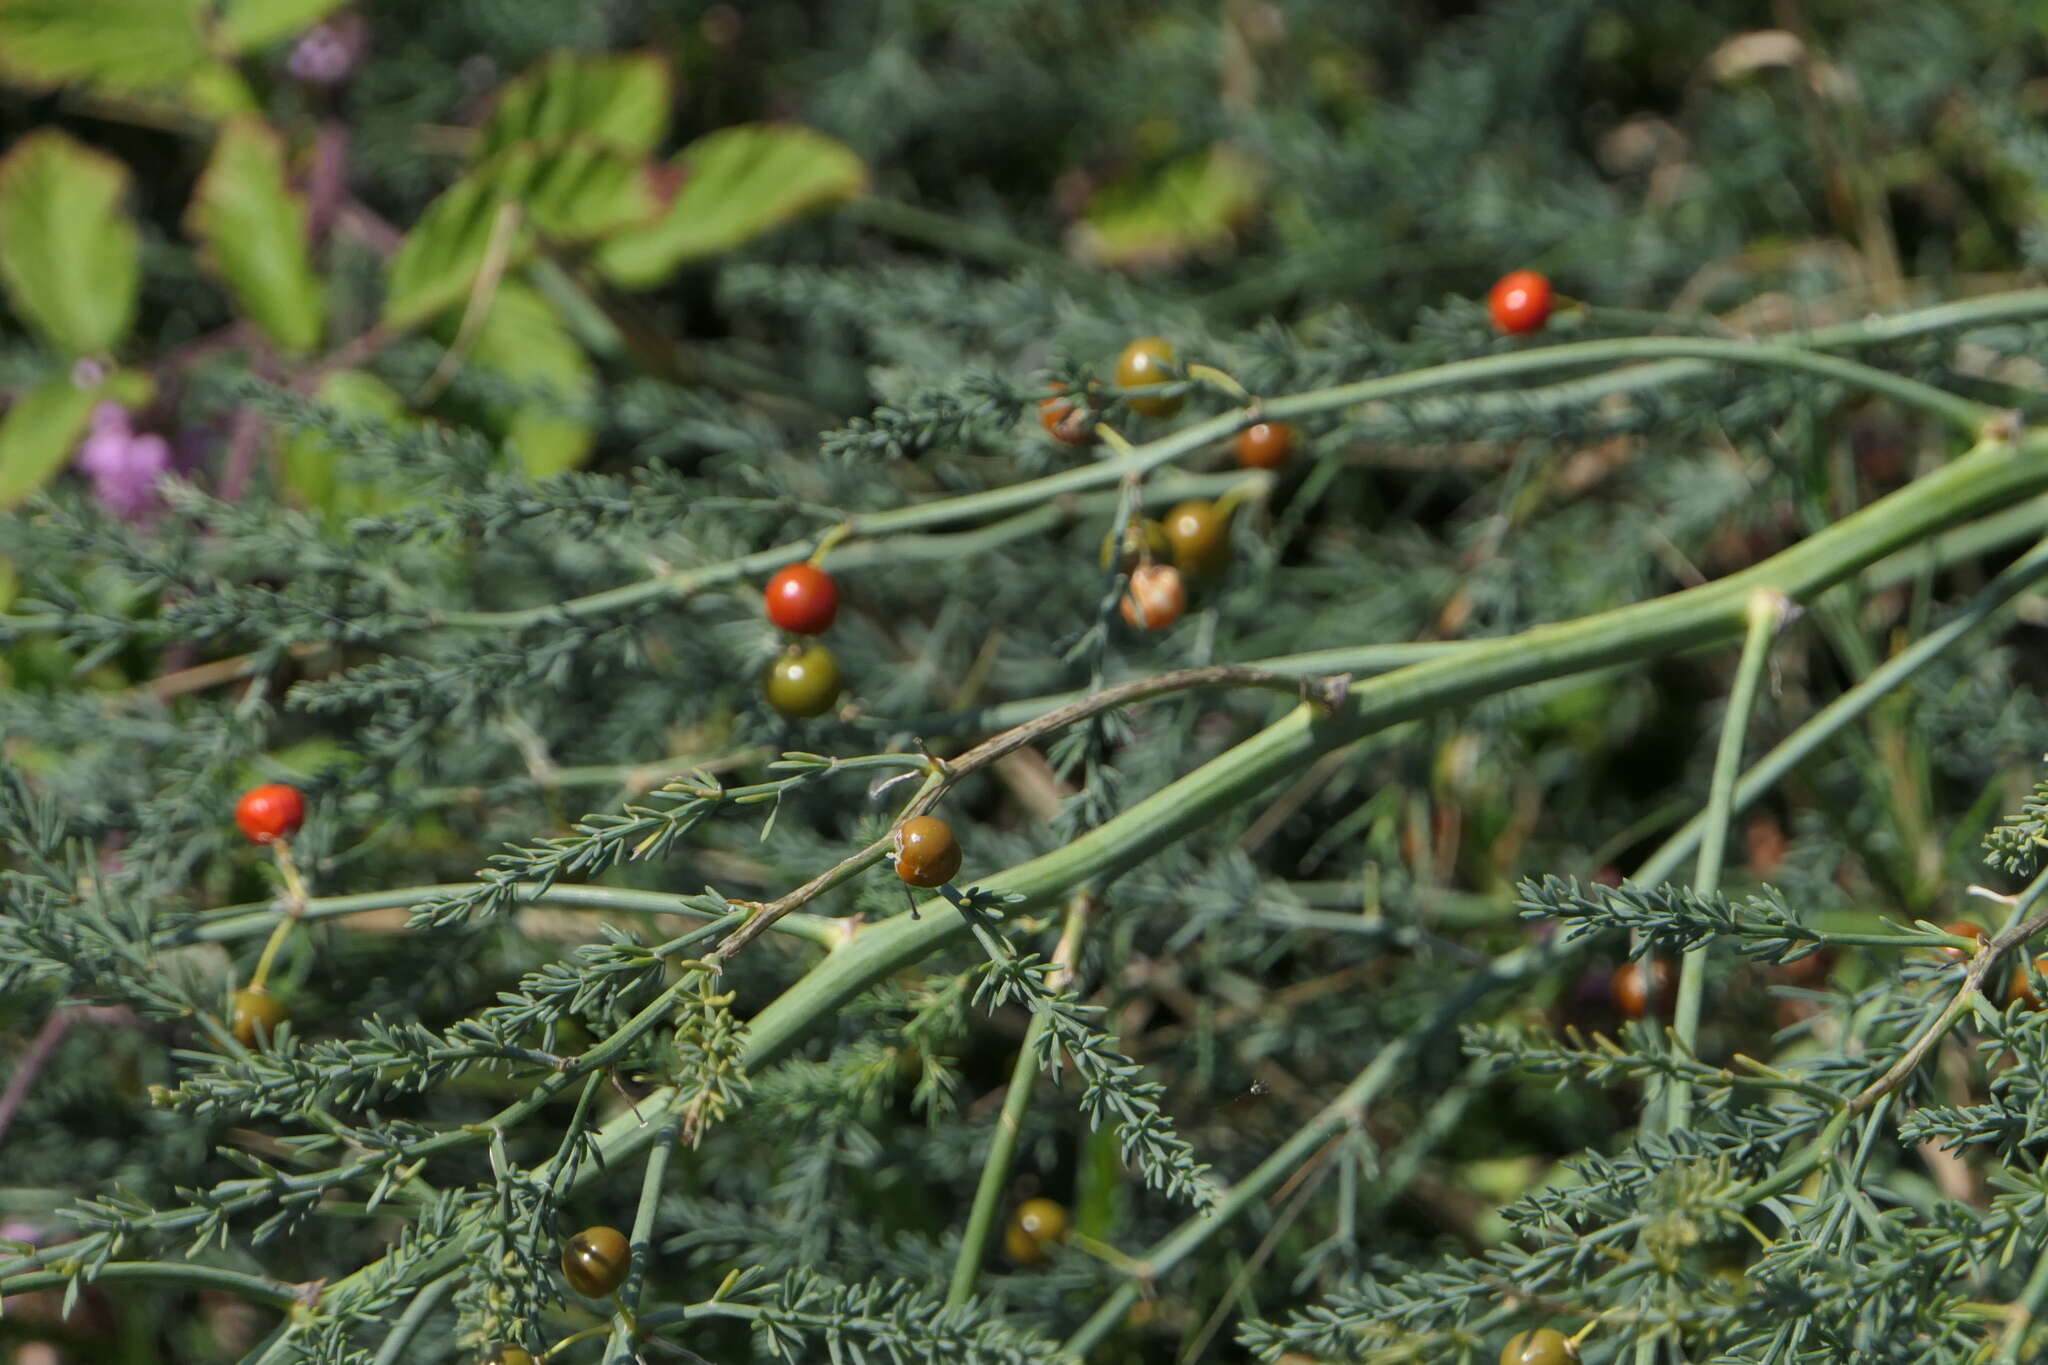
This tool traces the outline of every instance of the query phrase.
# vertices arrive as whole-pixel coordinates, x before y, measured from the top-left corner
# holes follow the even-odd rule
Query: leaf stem
[[[1788,599],[1771,589],[1759,589],[1748,603],[1748,629],[1734,685],[1724,714],[1694,878],[1694,889],[1711,896],[1718,888],[1745,740],[1773,640],[1793,612]],[[1700,943],[1683,953],[1674,1021],[1675,1039],[1688,1055],[1695,1053],[1709,943]],[[1663,1131],[1683,1131],[1689,1120],[1692,1090],[1682,1075],[1671,1080],[1664,1089]]]

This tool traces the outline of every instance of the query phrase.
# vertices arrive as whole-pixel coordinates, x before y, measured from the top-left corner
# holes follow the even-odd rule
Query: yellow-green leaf
[[[239,118],[227,123],[216,142],[213,157],[199,183],[188,216],[188,227],[204,244],[209,264],[221,275],[244,310],[285,351],[304,355],[320,343],[326,307],[321,282],[311,266],[306,204],[286,184],[283,138],[257,119]]]
[[[606,242],[595,255],[598,266],[612,281],[632,288],[657,284],[681,264],[732,249],[802,215],[842,201],[866,189],[868,169],[850,147],[812,130],[792,125],[754,124],[727,127],[694,142],[682,150],[676,163],[686,177],[680,191],[657,223]]]
[[[122,203],[131,179],[125,165],[47,128],[24,137],[0,163],[0,277],[16,309],[53,348],[73,356],[108,351],[124,337],[132,323],[139,286],[139,232]]]
[[[518,142],[550,140],[579,135],[619,151],[644,155],[652,151],[666,130],[673,94],[673,78],[667,63],[651,52],[600,55],[557,52],[502,87],[491,112],[479,132],[476,159],[483,160]]]
[[[1093,200],[1077,235],[1078,253],[1094,264],[1133,268],[1170,266],[1193,256],[1226,249],[1259,205],[1262,176],[1258,163],[1227,145],[1217,144],[1206,151],[1178,160],[1145,180],[1107,185]]]
[[[385,325],[398,330],[418,325],[467,297],[494,249],[504,270],[522,264],[535,248],[535,234],[560,244],[589,242],[649,221],[660,208],[644,163],[584,138],[565,142],[514,144],[467,175],[432,202],[392,258],[384,314]]]
[[[146,375],[136,372],[118,372],[95,386],[79,387],[66,375],[53,375],[17,397],[0,421],[0,509],[12,508],[47,484],[67,464],[88,428],[94,408],[105,400],[133,407],[147,401],[154,387]]]
[[[343,475],[344,454],[318,430],[301,430],[288,437],[284,444],[281,483],[300,505],[323,512],[330,527],[338,527],[350,517],[387,511],[405,501],[402,493],[384,483]],[[327,374],[314,394],[317,400],[344,417],[399,426],[411,418],[403,399],[379,379],[362,371],[343,369]]]
[[[596,390],[595,370],[547,300],[529,285],[507,280],[495,294],[491,310],[477,333],[466,363],[538,394],[531,400],[491,414],[503,431],[506,448],[530,476],[540,478],[581,466],[595,441],[590,424],[573,410],[590,401]]]
[[[243,52],[275,42],[307,28],[342,6],[347,0],[223,0],[215,31],[217,39],[228,51]]]
[[[175,91],[208,59],[203,22],[211,0],[0,0],[0,77],[38,88],[87,81],[120,91]]]

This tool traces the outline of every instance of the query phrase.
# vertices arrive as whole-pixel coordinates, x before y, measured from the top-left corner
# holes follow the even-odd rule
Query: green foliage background
[[[1765,1058],[1849,1094],[1959,973],[1901,945],[2033,869],[2039,807],[2013,825],[2046,734],[2030,594],[1805,761],[1739,824],[1707,908],[1516,884],[1630,873],[1705,804],[1735,653],[1683,650],[1473,698],[1338,747],[1117,876],[1101,876],[1055,1033],[1080,1070],[1036,1078],[1002,1197],[1068,1203],[1082,1235],[1036,1266],[990,1256],[966,1305],[940,1311],[1040,981],[961,940],[826,1008],[798,993],[839,932],[904,912],[888,868],[866,871],[700,981],[675,943],[704,917],[784,894],[887,830],[916,763],[771,768],[780,754],[952,756],[1064,694],[1183,667],[1512,635],[1724,578],[1949,463],[1962,446],[1925,414],[1807,372],[1705,365],[1667,384],[1598,386],[1611,363],[1303,414],[1304,450],[1278,479],[1246,478],[1213,440],[1146,481],[1148,509],[1235,489],[1234,562],[1172,632],[1123,630],[1097,548],[1125,511],[1116,487],[860,540],[863,516],[1001,490],[1099,457],[1046,440],[1034,408],[1050,382],[1103,381],[1127,338],[1154,332],[1269,398],[1557,342],[1782,332],[2021,291],[2044,252],[2043,5],[1266,2],[372,3],[361,66],[331,90],[289,76],[299,20],[235,51],[213,26],[174,90],[149,63],[34,73],[0,48],[0,140],[61,132],[126,170],[44,234],[67,253],[108,217],[93,315],[57,321],[13,275],[0,321],[0,489],[26,499],[0,525],[0,1077],[23,1077],[52,1012],[86,1002],[127,1011],[76,1017],[0,1136],[0,1220],[122,1263],[197,1264],[299,1286],[381,1268],[294,1322],[246,1285],[136,1276],[63,1325],[10,1298],[0,1349],[50,1339],[79,1360],[469,1361],[493,1338],[539,1346],[601,1321],[550,1269],[562,1233],[648,1217],[647,1308],[701,1307],[660,1333],[702,1358],[1051,1360],[1084,1332],[1092,1360],[1493,1359],[1512,1329],[1588,1324],[1588,1360],[1979,1360],[2039,1348],[2005,1310],[2041,1300],[2041,1027],[1989,1005],[1826,1185],[1736,1197],[1819,1129],[1826,1110],[1690,1072],[1647,1030],[1605,1061],[1531,1028],[1621,1029],[1603,988],[1633,929],[1665,951],[1714,938],[1699,1056]],[[1205,688],[1096,718],[950,791],[971,885],[1063,848],[1287,713],[1287,695]],[[397,243],[476,168],[497,91],[551,56],[652,52],[675,79],[658,145],[590,148],[591,179],[518,199],[539,237],[507,260],[488,324],[465,321],[490,212],[443,257]],[[1752,757],[1959,611],[2048,521],[2030,501],[1980,533],[1820,593],[1779,641],[1748,731]],[[262,950],[277,873],[227,816],[258,779],[302,786],[313,812],[293,851],[316,897],[372,897],[370,917],[316,917],[286,940],[275,978],[296,1042],[268,1061],[230,1047],[217,1017]],[[852,705],[794,726],[758,701],[777,642],[756,593],[774,551],[853,518],[835,649]],[[2043,323],[2018,310],[1857,350],[1861,361],[2035,419]],[[177,439],[183,476],[140,523],[110,517],[66,462],[90,395]],[[1400,1071],[1266,1196],[1154,1282],[1128,1263],[1187,1225],[1200,1190],[1243,1180],[1380,1056]],[[704,1132],[643,1196],[641,1155],[597,1167],[587,1135],[673,1085],[704,1096]],[[439,1147],[408,1187],[408,1145],[484,1122],[667,992],[660,1024],[503,1131]],[[641,277],[606,268],[616,240],[725,164],[742,186],[689,217],[703,242]],[[229,132],[263,175],[262,120],[284,176],[229,238],[194,203]],[[1543,269],[1570,300],[1538,343],[1496,335],[1483,294],[1515,266]],[[800,197],[749,148],[717,164],[699,140],[748,124],[791,125],[826,190]],[[529,880],[552,860],[562,879],[671,899],[527,907],[477,869]],[[1645,1093],[1680,1073],[1710,1098],[1698,1132],[1639,1131]],[[738,1028],[777,1005],[807,1025],[774,1064],[740,1077]],[[1844,938],[1826,981],[1788,982],[1785,918]],[[1129,1163],[1076,1103],[1091,1080],[1105,1112],[1162,1116]],[[1015,910],[995,952],[1052,954],[1064,905]],[[1160,438],[1231,406],[1202,389],[1171,424],[1104,410],[1134,442]],[[1556,1251],[1635,1217],[1654,1227],[1608,1261]],[[367,1173],[310,1196],[265,1183],[369,1155]],[[1470,1000],[1466,1043],[1437,1011],[1488,962],[1506,987]],[[346,192],[303,195],[324,137],[338,142]],[[0,265],[38,230],[27,198],[0,220]],[[779,785],[753,806],[704,799],[709,781]],[[100,33],[144,32],[129,4],[92,0]],[[45,21],[38,3],[0,0],[0,37]],[[603,1331],[552,1359],[626,1359]],[[1095,1332],[1090,1316],[1141,1281],[1144,1301]],[[1523,904],[1589,928],[1567,946]],[[434,301],[393,322],[408,278]]]

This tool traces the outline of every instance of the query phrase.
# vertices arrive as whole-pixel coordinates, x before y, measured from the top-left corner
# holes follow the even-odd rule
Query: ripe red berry
[[[1553,301],[1552,287],[1548,279],[1538,272],[1524,269],[1510,272],[1494,285],[1489,296],[1489,309],[1496,329],[1507,334],[1523,334],[1541,329],[1550,315]]]
[[[625,1282],[631,1263],[630,1249],[624,1234],[609,1226],[594,1226],[575,1234],[565,1243],[561,1259],[563,1274],[572,1288],[585,1297],[600,1298],[612,1294]]]
[[[247,838],[258,844],[268,844],[288,837],[302,827],[304,816],[304,801],[300,792],[287,784],[268,784],[248,790],[238,801],[235,813],[236,823]]]
[[[1260,422],[1239,432],[1236,439],[1237,460],[1242,467],[1269,470],[1281,469],[1290,457],[1297,433],[1295,428],[1285,422]]]
[[[1651,960],[1654,964],[1646,979],[1643,960],[1633,960],[1625,963],[1615,971],[1611,983],[1612,999],[1622,1014],[1631,1019],[1639,1019],[1652,1012],[1668,1014],[1675,1001],[1675,974],[1670,960],[1659,957]]]
[[[1125,347],[1117,362],[1116,375],[1118,387],[1128,390],[1168,383],[1178,378],[1177,351],[1171,342],[1157,335],[1136,338]],[[1127,401],[1133,410],[1144,415],[1163,418],[1173,416],[1183,406],[1183,396],[1166,397],[1129,397]]]
[[[769,581],[764,594],[767,616],[781,629],[797,634],[821,634],[829,628],[836,616],[839,599],[835,581],[820,568],[807,562],[789,565],[778,571]]]
[[[1186,605],[1186,592],[1181,572],[1173,566],[1153,563],[1143,565],[1132,571],[1126,592],[1120,604],[1121,615],[1130,626],[1145,630],[1162,630],[1174,624],[1184,612]]]
[[[936,888],[948,882],[957,874],[962,862],[962,851],[950,826],[936,817],[919,816],[906,821],[896,832],[896,869],[900,878],[909,885],[927,888]]]
[[[1063,444],[1082,446],[1092,444],[1097,437],[1088,423],[1086,415],[1071,399],[1050,396],[1039,403],[1040,420],[1047,432]],[[1051,386],[1058,392],[1065,392],[1066,385],[1056,382]]]

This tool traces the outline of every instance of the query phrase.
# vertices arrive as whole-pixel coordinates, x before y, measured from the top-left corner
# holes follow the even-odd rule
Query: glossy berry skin
[[[1126,346],[1119,357],[1116,368],[1116,382],[1119,388],[1129,390],[1167,383],[1177,378],[1177,350],[1170,341],[1156,335],[1136,338]],[[1126,400],[1133,410],[1143,415],[1162,418],[1171,417],[1182,408],[1184,400],[1181,396],[1161,397],[1130,396]]]
[[[535,1365],[535,1358],[524,1349],[512,1346],[501,1345],[494,1348],[490,1354],[483,1359],[480,1365]]]
[[[1017,1207],[1005,1232],[1005,1250],[1012,1260],[1023,1265],[1043,1264],[1048,1258],[1048,1247],[1065,1240],[1069,1226],[1069,1217],[1066,1209],[1054,1200],[1034,1197]]]
[[[1544,327],[1552,310],[1553,292],[1549,279],[1538,272],[1524,269],[1513,271],[1502,277],[1490,291],[1488,305],[1494,325],[1501,333],[1513,335],[1532,333]]]
[[[815,644],[785,652],[770,665],[762,683],[766,699],[775,710],[791,719],[813,718],[832,710],[842,691],[842,680],[836,657],[822,645]]]
[[[1659,1014],[1669,1014],[1675,1000],[1675,973],[1669,958],[1655,958],[1646,985],[1643,960],[1631,960],[1617,969],[1611,981],[1611,991],[1614,1003],[1622,1014],[1631,1019],[1640,1019],[1653,1010]]]
[[[1285,422],[1260,422],[1239,432],[1236,438],[1236,456],[1241,467],[1275,471],[1284,466],[1290,457],[1297,437],[1296,429]]]
[[[771,578],[764,592],[764,602],[768,617],[778,628],[800,635],[822,634],[833,624],[840,603],[836,582],[826,573],[811,563],[799,563],[784,567]]]
[[[896,832],[896,868],[898,876],[909,885],[926,888],[936,888],[950,881],[957,874],[962,862],[962,851],[952,830],[945,821],[929,816],[919,816],[906,821]]]
[[[631,1261],[629,1245],[624,1235],[616,1229],[606,1226],[593,1226],[573,1235],[564,1245],[561,1261],[564,1277],[576,1292],[586,1297],[601,1298],[616,1292],[626,1279]]]
[[[235,822],[248,839],[260,845],[287,838],[302,826],[305,812],[304,799],[298,790],[286,784],[266,784],[249,790],[238,801],[235,812]]]
[[[1109,568],[1114,557],[1120,570],[1128,573],[1147,560],[1165,560],[1173,555],[1173,544],[1163,523],[1145,517],[1127,522],[1123,531],[1121,555],[1115,555],[1114,535],[1105,535],[1100,552],[1100,562],[1103,568]]]
[[[1186,577],[1201,578],[1210,576],[1223,569],[1229,558],[1229,519],[1214,503],[1202,500],[1191,500],[1174,506],[1164,520],[1165,533],[1172,546],[1175,563]]]
[[[283,1003],[262,986],[235,990],[232,997],[232,1032],[243,1046],[253,1048],[267,1043],[287,1018],[287,1010]]]
[[[1086,415],[1070,398],[1050,397],[1039,402],[1040,420],[1046,431],[1056,440],[1066,445],[1083,446],[1093,444],[1097,437],[1087,421]],[[1064,392],[1066,386],[1056,382],[1052,387],[1059,392]]]
[[[1499,1365],[1566,1365],[1579,1359],[1577,1350],[1565,1335],[1554,1329],[1544,1328],[1518,1334],[1510,1340],[1499,1356]]]
[[[1163,630],[1174,624],[1186,610],[1186,590],[1180,571],[1168,564],[1142,565],[1131,573],[1128,586],[1120,604],[1120,612],[1127,624],[1141,630]]]

